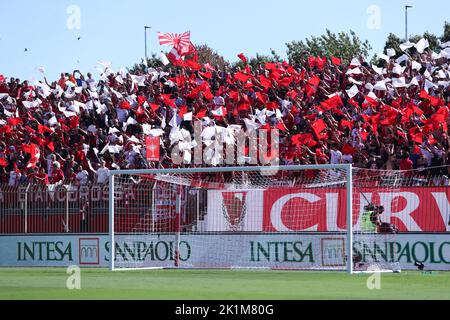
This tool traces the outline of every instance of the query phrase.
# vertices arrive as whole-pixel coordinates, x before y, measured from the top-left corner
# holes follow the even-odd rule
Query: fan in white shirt
[[[79,181],[80,185],[83,185],[87,184],[89,177],[89,175],[87,171],[86,170],[78,169],[81,170],[77,173],[76,178]]]
[[[336,146],[332,146],[330,152],[330,164],[338,164],[342,163],[342,155],[341,151],[337,150]]]
[[[13,170],[9,172],[9,179],[8,186],[17,186],[21,177],[21,173],[14,170]]]
[[[97,169],[96,173],[97,179],[97,183],[100,184],[104,184],[108,181],[109,173],[109,169],[105,167],[105,161],[101,161],[101,166]]]

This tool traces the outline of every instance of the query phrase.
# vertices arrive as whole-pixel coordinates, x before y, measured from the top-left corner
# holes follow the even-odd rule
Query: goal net
[[[395,243],[396,231],[394,226],[389,227],[383,220],[383,211],[379,207],[388,197],[380,198],[380,191],[396,188],[395,176],[384,176],[387,181],[381,181],[378,175],[370,171],[352,169],[351,165],[337,165],[323,165],[268,167],[241,167],[132,170],[113,171],[110,177],[110,243],[115,245],[110,249],[111,269],[174,268],[246,268],[323,270],[372,271],[388,271],[397,270]]]

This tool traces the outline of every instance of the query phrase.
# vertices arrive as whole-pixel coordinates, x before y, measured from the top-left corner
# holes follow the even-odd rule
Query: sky
[[[152,27],[147,32],[147,46],[149,54],[171,50],[159,45],[156,32],[166,32],[179,33],[190,30],[192,43],[197,44],[206,43],[230,61],[238,60],[237,55],[242,52],[248,56],[254,56],[258,53],[267,54],[273,49],[284,58],[286,54],[286,42],[322,35],[327,28],[334,32],[354,30],[362,40],[368,40],[373,48],[371,55],[382,51],[387,35],[391,32],[403,38],[405,33],[404,5],[413,5],[408,11],[408,34],[413,35],[428,31],[437,35],[442,35],[445,20],[450,22],[450,0],[431,0],[427,1],[413,0],[348,0],[334,1],[330,0],[314,1],[282,0],[230,0],[226,1],[206,0],[172,0],[168,1],[136,0],[121,1],[117,0],[66,0],[14,1],[0,0],[2,16],[0,20],[0,74],[10,77],[41,80],[44,76],[36,68],[43,66],[48,80],[56,80],[61,72],[71,72],[76,69],[98,75],[98,61],[110,61],[112,70],[118,70],[122,67],[131,67],[145,56],[144,26]]]

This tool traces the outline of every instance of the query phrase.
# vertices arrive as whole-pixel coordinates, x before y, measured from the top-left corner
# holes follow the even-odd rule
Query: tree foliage
[[[435,52],[438,51],[440,51],[439,40],[438,36],[437,36],[426,31],[423,35],[415,35],[410,37],[409,41],[415,43],[416,43],[422,39],[423,38],[427,39],[429,43],[429,49]]]
[[[409,41],[415,43],[419,42],[423,38],[427,39],[429,43],[429,49],[435,52],[437,52],[441,50],[440,46],[440,42],[445,42],[450,40],[450,23],[445,22],[443,35],[440,37],[431,33],[427,31],[420,35],[413,35],[409,37]],[[385,43],[384,48],[384,53],[389,48],[393,48],[396,52],[396,58],[403,54],[399,46],[399,45],[407,41],[403,38],[401,38],[394,34],[390,33]],[[416,53],[415,47],[408,49],[408,53],[412,54]]]
[[[333,56],[342,59],[343,63],[347,63],[355,57],[363,56],[366,60],[372,48],[367,40],[362,41],[354,31],[334,33],[327,28],[325,34],[318,37],[312,36],[303,40],[286,43],[288,60],[292,64],[301,63],[310,56],[331,58]],[[218,67],[222,70],[229,66],[243,68],[244,64],[240,59],[230,63],[219,53],[206,44],[201,44],[196,46],[198,61],[201,65],[208,63],[215,68]],[[445,21],[443,35],[439,37],[427,31],[421,35],[412,35],[409,40],[416,43],[422,38],[428,39],[429,45],[429,49],[436,52],[440,51],[440,42],[445,42],[450,41],[450,23]],[[272,48],[270,54],[266,55],[257,53],[255,57],[248,57],[248,64],[253,68],[257,68],[258,66],[267,62],[282,62],[281,58]],[[400,50],[400,44],[404,43],[405,39],[399,37],[393,33],[389,33],[384,46],[384,52],[389,48],[393,48],[396,53],[395,59],[404,53]],[[147,67],[154,67],[152,68],[164,67],[161,61],[154,52],[147,61]],[[142,62],[134,65],[130,70],[132,72],[145,72],[146,67]],[[371,62],[377,64],[382,64],[382,61],[373,55]],[[408,49],[409,54],[415,54],[415,47]],[[187,59],[194,58],[191,54]]]
[[[139,73],[145,73],[146,68],[155,68],[164,67],[163,63],[161,61],[157,56],[155,53],[152,53],[150,58],[147,59],[147,66],[145,66],[144,62],[144,58],[140,63],[136,63],[131,69],[130,67],[130,72],[134,74]]]
[[[386,52],[387,49],[391,48],[395,50],[396,54],[396,58],[402,54],[402,52],[400,48],[400,43],[401,45],[404,41],[396,35],[392,33],[390,33],[385,43],[383,52]]]
[[[352,58],[362,56],[367,57],[372,48],[367,40],[363,41],[351,29],[349,33],[341,32],[337,34],[327,29],[325,34],[318,37],[312,36],[309,40],[308,38],[303,41],[294,41],[286,43],[287,49],[287,55],[290,63],[299,63],[309,56],[318,56],[330,58],[332,56],[340,58],[345,62],[349,62]]]
[[[203,64],[209,63],[213,67],[218,67],[223,70],[225,66],[229,65],[229,62],[225,60],[223,56],[205,44],[201,44],[196,47],[198,63]],[[144,61],[136,64],[129,70],[134,73],[145,72],[146,68],[159,68],[168,69],[163,64],[160,58],[153,52],[151,56],[147,61],[147,66],[145,66]],[[186,56],[186,59],[193,59],[195,55],[191,54]],[[171,65],[166,66],[170,67]]]
[[[274,51],[276,50],[271,49],[271,51],[270,55],[265,55],[259,54],[257,53],[255,57],[247,57],[248,61],[247,63],[254,69],[255,69],[261,65],[266,63],[269,62],[282,62],[282,60],[280,56]],[[243,69],[244,65],[243,61],[239,60],[232,64],[233,69],[234,68],[239,67]]]
[[[196,48],[198,59],[198,63],[203,64],[209,63],[212,67],[219,67],[223,71],[224,67],[229,65],[229,62],[221,55],[215,50],[210,47],[206,44],[201,44],[196,46]],[[188,59],[192,58],[192,56],[187,56]]]
[[[446,21],[444,25],[444,32],[442,38],[441,36],[441,41],[444,42],[450,41],[450,23]]]

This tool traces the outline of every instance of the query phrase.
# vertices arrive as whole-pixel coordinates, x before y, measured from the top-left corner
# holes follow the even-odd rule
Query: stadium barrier
[[[109,266],[108,203],[109,186],[105,185],[90,184],[80,185],[62,184],[49,186],[26,184],[15,186],[0,185],[0,266],[67,266],[73,264],[104,267]],[[231,214],[243,214],[258,225],[245,224],[252,233],[223,233],[208,226],[208,215],[223,215],[224,201],[220,199],[226,191],[186,188],[183,209],[183,231],[192,232],[183,236],[179,258],[200,266],[210,250],[214,250],[214,241],[221,241],[222,237],[242,237],[238,241],[243,244],[240,258],[256,266],[263,261],[266,267],[274,260],[276,267],[296,268],[307,267],[312,259],[326,266],[329,261],[335,262],[343,259],[345,236],[341,233],[328,233],[329,230],[339,231],[342,226],[342,217],[332,221],[327,220],[327,201],[340,201],[338,190],[333,196],[324,188],[314,191],[323,203],[317,203],[318,224],[313,236],[309,233],[308,240],[300,243],[298,239],[304,230],[312,225],[284,226],[287,230],[278,230],[273,227],[281,224],[272,222],[271,204],[286,195],[285,191],[269,192],[262,190],[251,190],[254,194],[247,197],[246,212],[235,212]],[[361,244],[355,243],[355,249],[368,254],[375,251],[381,259],[391,259],[396,255],[403,270],[415,269],[414,262],[423,262],[428,270],[450,270],[450,259],[449,190],[446,179],[438,178],[422,179],[412,178],[403,180],[402,186],[389,189],[389,197],[371,191],[371,185],[364,185],[365,196],[385,205],[386,212],[400,228],[402,232],[393,240],[376,243],[371,247],[359,248]],[[151,259],[164,265],[173,258],[175,235],[163,231],[174,231],[167,229],[158,229],[158,226],[174,226],[169,223],[157,223],[151,231],[160,234],[149,234],[145,241],[136,241],[126,233],[131,231],[123,228],[116,241],[115,248],[116,259],[138,260]],[[147,197],[156,207],[152,219],[164,219],[165,212],[173,212],[173,202],[167,198],[164,184],[145,181],[122,186],[116,192],[126,205],[120,214],[138,217],[146,212],[141,203],[133,199]],[[202,241],[203,246],[195,246],[199,235],[204,239],[210,231],[218,231],[221,235],[209,241]],[[393,207],[388,200],[394,196],[398,198]],[[293,197],[299,207],[305,199]],[[279,234],[284,232],[285,236],[280,240]],[[231,192],[248,192],[243,189]]]
[[[52,185],[48,186],[37,184],[27,184],[15,186],[0,185],[0,233],[73,233],[94,232],[99,233],[108,232],[108,197],[109,187],[105,185],[86,185],[78,186],[67,184]]]
[[[39,266],[43,267],[54,266],[65,267],[71,265],[75,265],[95,267],[108,267],[110,246],[108,234],[84,234],[36,235],[0,235],[0,250],[1,254],[0,265],[12,267]],[[345,235],[336,235],[332,237],[326,233],[317,233],[307,242],[299,242],[299,234],[287,234],[281,243],[279,237],[273,234],[254,233],[250,234],[224,234],[223,237],[240,237],[239,241],[244,245],[239,252],[240,259],[245,259],[248,264],[257,266],[262,263],[266,266],[275,265],[284,268],[298,268],[307,267],[311,261],[318,262],[326,267],[328,263],[339,261],[344,264],[344,247]],[[415,262],[422,262],[425,266],[425,270],[450,270],[450,239],[448,234],[444,233],[435,234],[427,233],[401,233],[395,240],[375,244],[371,247],[360,248],[357,242],[354,249],[363,253],[363,259],[377,251],[380,259],[390,260],[394,255],[398,260],[402,269],[407,270],[416,269]],[[115,248],[115,260],[135,260],[148,259],[167,265],[167,260],[174,261],[173,250],[175,236],[170,234],[149,236],[146,241],[135,241],[125,234],[117,237]],[[214,241],[205,241],[205,246],[194,246],[196,234],[185,235],[180,245],[179,258],[188,263],[199,265],[208,263],[208,252],[215,246]],[[221,241],[215,235],[215,241]]]
[[[61,183],[63,184],[45,186],[41,184],[23,184],[16,186],[0,185],[0,234],[23,233],[107,233],[109,226],[108,214],[109,188],[108,184],[98,184],[76,185]],[[164,216],[165,210],[170,204],[165,197],[164,188],[150,182],[141,182],[116,191],[119,195],[125,199],[127,204],[125,214],[138,217],[145,211],[141,204],[133,200],[144,194],[148,197],[157,201],[160,215]],[[190,217],[184,222],[187,228],[195,221],[200,220],[199,216],[200,212],[206,212],[206,190],[198,189],[190,191],[187,198],[185,211]],[[161,225],[156,223],[154,231],[158,231],[157,227]],[[196,201],[191,201],[193,196]],[[124,228],[123,232],[129,231]]]

